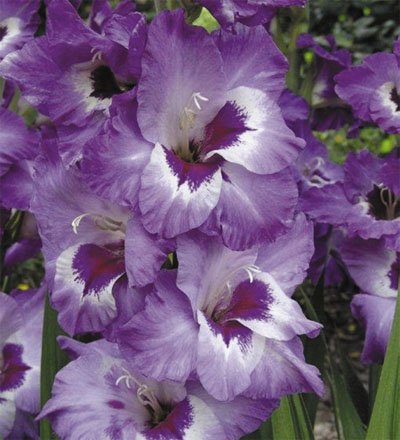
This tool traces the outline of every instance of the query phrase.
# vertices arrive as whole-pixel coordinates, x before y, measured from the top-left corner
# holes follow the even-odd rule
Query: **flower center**
[[[157,398],[153,390],[149,386],[144,383],[142,383],[133,376],[130,372],[123,368],[125,374],[121,376],[116,380],[115,385],[118,386],[121,382],[125,382],[125,386],[129,389],[132,389],[132,382],[137,386],[136,395],[137,398],[140,403],[149,410],[150,416],[150,421],[148,422],[151,428],[156,426],[163,421],[167,417],[171,410],[170,405],[162,404]]]
[[[180,140],[177,146],[176,152],[179,156],[182,159],[189,162],[193,161],[195,153],[195,147],[191,140],[191,131],[195,126],[198,113],[202,110],[201,103],[209,101],[208,97],[202,96],[200,92],[194,92],[190,98],[187,104],[184,108],[179,118]]]
[[[89,96],[95,97],[100,99],[111,98],[113,95],[122,93],[123,92],[117,83],[117,82],[113,73],[109,67],[105,65],[100,65],[93,70],[90,74],[90,79],[92,82],[92,86],[93,90]]]
[[[13,344],[5,344],[2,351],[0,354],[0,393],[9,390],[19,388],[24,383],[26,371],[32,369],[22,361],[23,348],[21,345]]]
[[[375,184],[373,190],[367,194],[367,199],[369,206],[369,213],[379,220],[392,220],[400,216],[400,198],[393,193],[389,188],[376,185]]]
[[[244,270],[251,284],[254,279],[254,274],[260,273],[261,271],[258,267],[253,264],[248,264],[236,269],[229,274],[223,284],[217,289],[214,292],[208,299],[206,306],[203,311],[208,316],[214,321],[216,322],[220,321],[228,310],[232,299],[233,289],[236,284],[238,274]]]
[[[125,233],[125,225],[123,221],[119,221],[107,216],[95,214],[88,212],[90,213],[85,213],[78,216],[71,222],[72,229],[75,234],[78,234],[78,229],[82,220],[85,218],[90,218],[97,228],[106,231],[116,232],[120,232]]]
[[[6,26],[0,26],[0,42],[7,34],[8,30]]]
[[[396,87],[393,87],[390,93],[390,98],[392,102],[396,105],[396,107],[395,112],[400,111],[400,96]]]

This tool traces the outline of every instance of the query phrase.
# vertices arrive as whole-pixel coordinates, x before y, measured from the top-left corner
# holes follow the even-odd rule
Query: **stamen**
[[[124,381],[127,388],[131,390],[131,381],[135,383],[138,387],[136,393],[137,399],[142,405],[146,407],[150,407],[153,411],[154,415],[153,415],[156,425],[161,419],[163,414],[163,410],[158,400],[153,391],[149,386],[144,383],[139,382],[129,371],[124,368],[121,368],[125,374],[121,375],[116,381],[114,385],[119,386],[120,383]]]
[[[212,316],[217,306],[225,307],[230,301],[233,291],[232,280],[236,274],[243,270],[246,272],[251,284],[254,280],[254,275],[262,272],[260,268],[253,264],[249,264],[241,267],[231,272],[227,277],[224,283],[221,288],[217,289],[209,299],[206,307],[204,311],[208,316]]]
[[[85,213],[76,217],[71,223],[72,228],[74,233],[77,235],[78,233],[78,228],[83,218],[84,218],[91,215],[90,213]]]
[[[116,220],[110,217],[89,213],[85,213],[76,217],[71,223],[72,228],[74,233],[78,235],[78,229],[82,220],[86,217],[90,217],[94,223],[99,229],[104,230],[115,232],[120,231],[125,232],[125,226],[122,221]]]
[[[125,381],[125,384],[128,389],[131,389],[130,381],[133,381],[139,388],[144,385],[142,384],[133,376],[131,374],[127,369],[123,368],[122,369],[125,373],[126,374],[122,375],[116,380],[115,385],[117,386],[123,381]]]
[[[197,107],[200,112],[202,109],[200,105],[199,100],[204,102],[208,102],[209,100],[208,98],[203,96],[198,92],[197,92],[192,95],[192,98],[196,107]]]
[[[92,48],[91,51],[91,53],[94,53],[92,57],[91,62],[94,63],[102,60],[102,52],[99,50],[96,51],[96,48]]]
[[[178,146],[177,145],[178,152],[183,159],[190,161],[192,157],[192,153],[189,148],[190,142],[190,130],[194,128],[196,122],[196,118],[198,114],[202,109],[201,102],[206,102],[210,100],[199,92],[195,92],[190,97],[187,104],[184,108],[182,113],[179,119],[179,127],[181,131],[181,139]]]
[[[252,283],[254,279],[253,277],[253,273],[256,274],[261,272],[261,271],[257,266],[253,265],[249,265],[249,266],[242,268],[247,272],[250,282],[251,283]]]
[[[397,205],[400,200],[399,197],[395,196],[390,189],[389,189],[385,187],[380,190],[380,199],[382,203],[386,208],[387,218],[388,220],[392,220],[395,218],[396,208]],[[387,200],[386,201],[385,195],[387,196]]]

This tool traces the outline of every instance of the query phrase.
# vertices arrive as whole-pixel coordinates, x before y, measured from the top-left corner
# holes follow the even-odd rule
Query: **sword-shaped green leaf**
[[[64,334],[60,328],[57,321],[57,314],[50,306],[48,295],[47,294],[45,302],[44,319],[43,323],[42,342],[41,368],[40,387],[40,392],[41,408],[51,396],[51,390],[56,373],[68,362],[68,357],[59,347],[56,338],[58,336]],[[52,432],[50,424],[48,420],[44,419],[40,421],[40,439],[52,439],[56,438]]]
[[[388,439],[400,439],[400,305],[399,294],[398,296],[396,310],[391,333],[381,374],[377,393],[367,435],[367,440]]]

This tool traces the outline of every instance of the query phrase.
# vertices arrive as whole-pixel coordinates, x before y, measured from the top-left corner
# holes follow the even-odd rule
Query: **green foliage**
[[[64,334],[60,328],[57,321],[57,312],[51,308],[47,294],[45,305],[43,326],[42,341],[41,371],[40,382],[40,392],[41,408],[51,396],[52,387],[56,373],[68,362],[68,358],[65,352],[60,349],[56,340],[57,336]],[[50,424],[48,420],[44,419],[40,421],[40,438],[44,440],[46,439],[55,438],[52,432]]]
[[[381,374],[377,393],[370,423],[367,434],[367,440],[373,440],[400,439],[400,298],[400,293],[399,291],[397,302],[396,310],[391,333]]]
[[[391,135],[384,133],[377,127],[366,127],[360,129],[359,137],[355,138],[347,138],[347,129],[345,126],[344,128],[337,130],[331,130],[323,132],[314,132],[317,138],[327,145],[331,160],[337,163],[343,163],[345,160],[349,152],[355,152],[366,148],[375,154],[386,154],[393,150],[396,146],[400,146],[400,135]]]
[[[315,35],[322,35],[333,34],[339,47],[350,49],[357,61],[361,60],[365,55],[380,51],[391,50],[395,37],[400,34],[398,17],[400,16],[400,3],[396,0],[314,0],[309,0],[310,16],[310,31]]]
[[[204,28],[209,32],[211,32],[219,28],[219,24],[206,8],[202,8],[201,12],[199,16],[193,23],[194,25],[203,27]]]
[[[268,420],[255,432],[243,438],[243,440],[282,440],[286,439],[301,440],[311,440],[314,438],[312,425],[310,421],[302,395],[297,394],[282,398],[279,408],[273,413],[272,417]]]

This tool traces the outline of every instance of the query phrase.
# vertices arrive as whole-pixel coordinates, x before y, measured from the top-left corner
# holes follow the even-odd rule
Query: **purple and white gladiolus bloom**
[[[35,193],[32,205],[32,210],[36,217],[43,244],[43,252],[46,263],[46,276],[51,289],[51,300],[53,305],[59,312],[59,321],[64,330],[72,335],[81,332],[95,332],[104,330],[116,316],[116,307],[113,292],[114,285],[121,276],[127,274],[130,285],[144,285],[151,282],[160,268],[169,250],[170,244],[147,233],[133,213],[123,206],[118,205],[96,195],[85,184],[78,169],[74,167],[66,170],[57,155],[52,159],[47,158],[38,163],[35,178]],[[51,142],[46,153],[50,155],[50,146],[56,149],[56,142]]]
[[[60,148],[65,163],[69,164],[80,159],[83,144],[97,133],[102,126],[108,115],[113,96],[131,89],[136,83],[140,75],[140,56],[143,49],[146,36],[146,25],[144,15],[132,11],[123,16],[117,14],[106,21],[101,35],[91,29],[84,23],[68,0],[51,0],[47,8],[46,34],[29,42],[19,51],[13,53],[4,59],[0,66],[0,74],[7,79],[14,80],[18,85],[24,98],[44,115],[49,117],[57,126],[57,131],[61,141]]]
[[[25,434],[35,436],[33,425],[29,420],[29,414],[38,414],[40,407],[39,378],[40,376],[41,340],[45,287],[35,291],[30,290],[23,292],[15,291],[10,296],[0,292],[0,435],[4,438],[23,438]]]
[[[9,53],[21,48],[28,40],[32,39],[39,23],[38,11],[40,2],[39,0],[0,0],[0,61]]]
[[[143,376],[133,369],[120,355],[116,345],[99,341],[92,347],[77,347],[82,355],[58,372],[53,388],[52,396],[43,409],[40,416],[49,418],[56,433],[65,440],[90,437],[111,440],[122,439],[143,440],[172,439],[182,440],[199,438],[213,440],[217,438],[235,440],[247,433],[254,431],[262,421],[269,417],[278,404],[278,400],[256,399],[238,397],[230,402],[219,402],[208,395],[197,381],[190,381],[184,384],[168,381],[159,382]],[[71,350],[76,349],[76,341]]]
[[[354,118],[351,109],[347,103],[339,98],[335,90],[335,76],[351,66],[351,53],[345,49],[337,49],[336,42],[332,35],[328,35],[324,37],[325,42],[328,47],[321,46],[310,34],[301,34],[297,40],[297,47],[302,48],[310,48],[313,52],[315,56],[314,67],[315,71],[315,75],[313,79],[313,86],[311,99],[313,108],[311,120],[311,125],[314,130],[322,131],[339,128],[346,124],[352,125],[351,129],[349,134],[353,134],[360,124],[358,120]]]
[[[223,27],[234,30],[234,24],[238,22],[251,26],[262,24],[271,20],[279,8],[283,7],[304,6],[307,0],[196,0],[209,10]]]
[[[398,295],[400,268],[400,253],[388,248],[384,240],[363,240],[359,238],[345,240],[340,248],[341,255],[351,276],[362,292],[354,296],[351,305],[353,315],[365,325],[366,335],[361,360],[365,363],[383,362],[392,326],[396,305],[396,300]]]
[[[283,90],[286,61],[264,29],[239,27],[235,36],[223,31],[210,35],[203,29],[185,24],[183,10],[159,13],[150,25],[142,63],[142,74],[137,91],[137,116],[138,126],[124,129],[125,134],[131,131],[137,139],[141,131],[142,137],[134,148],[127,145],[128,137],[118,128],[122,137],[113,150],[119,159],[112,173],[107,171],[103,187],[126,178],[137,165],[133,158],[148,158],[141,175],[140,185],[121,183],[122,192],[129,187],[129,193],[118,195],[119,199],[138,201],[143,224],[150,233],[158,233],[166,239],[199,227],[210,235],[221,235],[225,244],[232,249],[245,249],[263,240],[271,240],[284,231],[292,219],[298,193],[288,166],[295,160],[304,143],[286,125],[276,101]],[[88,153],[89,168],[110,168],[108,157],[95,159],[93,153]]]
[[[315,392],[322,395],[323,387],[316,368],[305,363],[299,335],[305,334],[314,338],[319,332],[321,325],[306,319],[297,303],[290,298],[295,288],[304,278],[313,249],[312,238],[312,227],[301,214],[292,229],[273,243],[241,252],[229,250],[217,239],[209,240],[204,234],[193,232],[180,236],[177,241],[178,271],[163,272],[155,282],[155,289],[146,297],[144,310],[138,313],[119,330],[118,342],[124,356],[132,365],[144,374],[159,380],[169,379],[184,382],[194,371],[206,391],[218,400],[230,400],[241,394],[254,398],[279,398],[286,394],[298,392]]]
[[[389,133],[400,133],[400,51],[395,47],[395,53],[377,53],[367,56],[364,60],[361,66],[353,66],[349,68],[335,77],[337,84],[335,89],[338,95],[352,107],[354,113],[360,118],[365,121],[374,123],[384,130]]]
[[[39,134],[32,129],[27,128],[22,118],[7,109],[0,107],[0,184],[1,188],[0,195],[0,205],[10,209],[14,208],[22,210],[29,209],[33,188],[32,176],[33,170],[33,163],[39,151]]]
[[[400,160],[397,156],[400,150],[396,149],[388,156],[381,159],[374,156],[366,150],[356,154],[350,153],[344,165],[344,180],[318,188],[311,188],[302,194],[301,207],[311,218],[321,223],[327,223],[338,226],[344,226],[351,237],[357,235],[364,239],[377,239],[384,237],[394,249],[400,250],[400,183],[398,177],[400,173]]]

